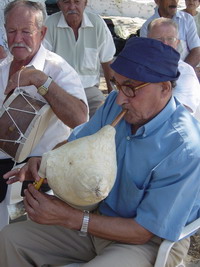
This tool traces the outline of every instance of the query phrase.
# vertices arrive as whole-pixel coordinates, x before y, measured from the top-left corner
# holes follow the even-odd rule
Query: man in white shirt
[[[200,88],[199,81],[193,68],[187,63],[180,59],[178,65],[178,70],[179,68],[180,75],[176,82],[176,85],[173,90],[173,94],[190,112],[194,114],[200,102]],[[157,18],[150,22],[148,26],[148,32],[147,37],[159,40],[164,43],[171,46],[175,49],[177,49],[179,43],[178,34],[178,27],[176,23],[172,19],[166,18]]]
[[[78,73],[86,93],[90,110],[90,118],[99,106],[104,101],[104,97],[102,93],[99,89],[100,77],[100,67],[102,67],[108,90],[109,93],[112,89],[110,82],[110,78],[112,77],[111,70],[109,66],[115,53],[115,45],[111,34],[106,24],[99,15],[84,11],[87,4],[87,0],[80,0],[76,1],[72,0],[58,0],[57,3],[61,11],[52,15],[47,18],[46,25],[48,28],[44,43],[47,48],[63,57]]]
[[[46,32],[46,27],[44,26],[45,14],[44,6],[39,3],[29,1],[15,0],[7,5],[5,12],[5,25],[9,49],[11,53],[0,65],[0,107],[2,107],[7,95],[11,93],[18,85],[22,88],[34,98],[44,101],[50,105],[55,114],[51,118],[48,123],[47,129],[36,146],[31,152],[29,156],[41,155],[45,152],[52,148],[59,142],[66,140],[70,133],[70,129],[86,121],[88,113],[87,102],[86,96],[80,80],[74,69],[63,59],[59,56],[45,49],[41,43]],[[2,152],[0,154],[0,202],[0,230],[8,221],[8,215],[6,205],[8,200],[5,198],[7,186],[1,176],[8,170],[12,168],[14,162],[9,156]],[[0,135],[4,127],[1,122],[1,128]],[[45,85],[46,89],[41,87]],[[27,67],[22,70],[23,66]],[[22,114],[21,120],[24,119]],[[48,85],[45,84],[48,80]]]
[[[179,0],[154,0],[157,5],[155,9],[155,13],[142,25],[140,32],[140,37],[147,37],[147,28],[149,23],[153,20],[160,17],[170,18],[174,20],[177,24],[179,29],[179,38],[180,42],[177,50],[181,53],[181,59],[189,64],[195,69],[198,64],[199,64],[200,60],[200,41],[197,32],[196,26],[193,17],[189,14],[185,12],[179,11],[177,9],[178,4]],[[196,71],[198,78],[200,77],[200,72]]]

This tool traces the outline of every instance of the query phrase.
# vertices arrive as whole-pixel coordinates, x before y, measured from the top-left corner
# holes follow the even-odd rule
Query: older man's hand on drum
[[[33,85],[37,88],[43,84],[47,80],[48,76],[43,72],[34,68],[34,66],[30,66],[28,67],[24,67],[20,69],[20,70],[13,74],[9,80],[6,88],[4,94],[7,95],[13,91],[16,88],[20,86],[26,86]]]
[[[5,96],[9,94],[16,88],[20,86],[27,86],[32,85],[37,88],[37,92],[45,98],[45,99],[50,105],[52,109],[59,119],[71,128],[74,128],[82,123],[86,122],[87,118],[88,110],[87,105],[83,101],[78,98],[73,96],[73,95],[68,93],[61,87],[49,76],[44,73],[44,72],[34,68],[33,66],[29,66],[20,69],[20,70],[11,76],[9,80],[6,88],[4,92]],[[67,102],[67,108],[65,107]]]

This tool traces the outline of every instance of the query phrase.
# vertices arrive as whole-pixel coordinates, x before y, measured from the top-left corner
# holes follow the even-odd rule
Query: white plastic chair
[[[159,249],[158,252],[155,264],[154,263],[154,267],[165,267],[169,253],[172,247],[172,246],[176,243],[168,240],[164,240],[161,244]],[[198,218],[198,219],[191,223],[185,227],[184,228],[179,238],[179,240],[186,238],[186,237],[199,229],[200,229],[200,218]],[[84,264],[82,263],[74,263],[70,264],[62,266],[57,266],[60,267],[80,267]],[[185,266],[182,260],[182,262],[176,266],[174,267],[185,267]]]
[[[169,253],[171,249],[175,242],[167,241],[169,240],[164,240],[161,244],[159,249],[154,267],[165,267]],[[186,238],[186,237],[199,229],[200,229],[200,218],[197,219],[188,225],[184,227],[184,228],[181,234],[180,235],[179,240]],[[178,267],[185,267],[183,260],[179,265],[175,266]]]

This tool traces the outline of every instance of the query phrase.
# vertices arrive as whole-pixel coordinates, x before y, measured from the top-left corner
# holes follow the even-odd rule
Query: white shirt
[[[196,15],[193,17],[195,21],[197,29],[198,36],[200,37],[200,14],[198,11],[197,15]]]
[[[190,65],[185,62],[181,60],[180,59],[178,66],[178,70],[179,68],[180,75],[177,81],[176,82],[176,86],[173,90],[173,94],[183,105],[187,106],[192,114],[194,114],[200,102],[200,86],[199,81],[194,70]]]
[[[113,59],[115,52],[115,45],[111,34],[106,24],[103,20],[99,15],[84,11],[82,23],[79,29],[79,35],[77,41],[75,38],[74,33],[72,29],[67,23],[62,13],[62,12],[55,13],[47,18],[46,25],[48,28],[47,35],[46,33],[44,44],[49,50],[53,51],[63,57],[78,73],[84,87],[84,88],[91,87],[95,85],[99,85],[100,81],[100,63],[108,62]]]
[[[42,71],[49,76],[62,88],[67,92],[72,95],[82,100],[87,104],[87,99],[83,87],[79,78],[75,71],[66,61],[56,54],[47,50],[41,45],[39,50],[33,59],[29,64],[34,66],[37,69]],[[48,127],[43,135],[40,140],[38,144],[29,156],[41,156],[45,152],[50,150],[58,143],[63,141],[67,139],[70,133],[70,128],[58,119],[56,115],[54,115],[49,122]],[[0,107],[1,107],[5,98],[4,92],[7,84],[10,66],[12,60],[12,56],[8,56],[0,65]],[[33,86],[29,86],[25,89],[32,96],[38,99],[46,100],[42,96],[37,93],[37,88]],[[7,158],[9,157],[4,153],[0,151],[0,159]]]
[[[195,22],[192,16],[189,14],[185,12],[181,11],[177,11],[175,15],[174,15],[172,19],[177,23],[179,30],[179,35],[180,43],[177,50],[181,55],[181,59],[184,60],[187,55],[188,55],[189,51],[196,47],[200,47],[200,41],[199,36],[198,36]],[[143,37],[147,37],[147,28],[149,23],[153,20],[157,18],[161,18],[158,12],[158,8],[156,6],[155,11],[155,13],[143,24],[140,30],[140,36]]]

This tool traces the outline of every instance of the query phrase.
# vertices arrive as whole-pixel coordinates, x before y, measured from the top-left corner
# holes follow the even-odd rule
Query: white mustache
[[[78,14],[78,12],[74,10],[70,10],[72,11],[68,11],[67,14],[67,15],[72,14]]]
[[[27,49],[29,51],[27,52],[32,52],[32,50],[28,45],[20,43],[13,43],[15,44],[11,45],[10,49],[9,47],[11,53],[13,51],[11,50],[15,47],[22,47]]]

